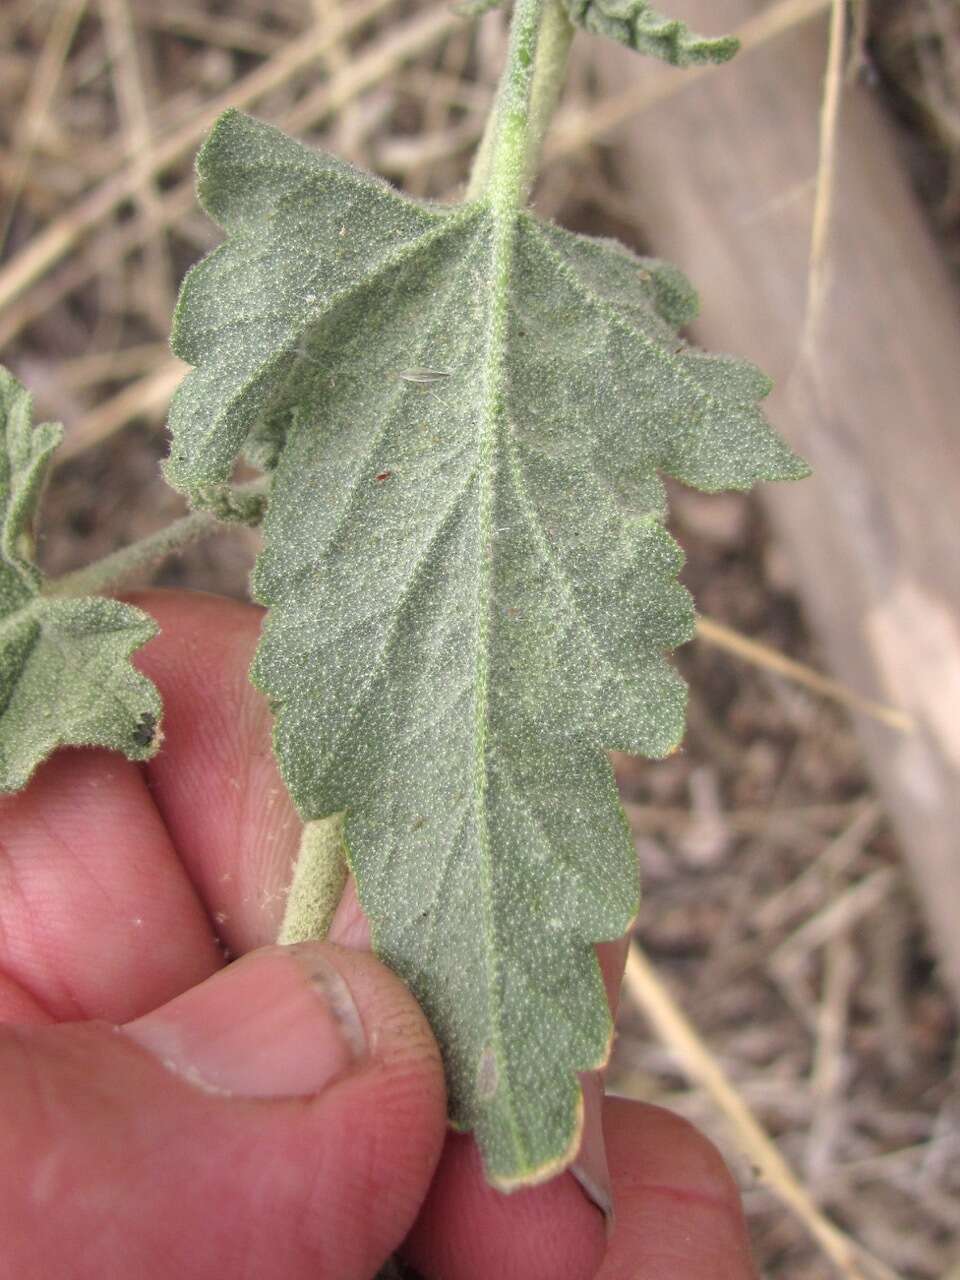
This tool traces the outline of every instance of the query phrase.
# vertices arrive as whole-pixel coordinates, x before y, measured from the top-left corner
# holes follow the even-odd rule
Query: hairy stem
[[[281,945],[326,937],[347,881],[348,867],[344,846],[343,827],[344,813],[340,812],[328,817],[307,822],[304,827],[285,912],[277,940]]]
[[[568,54],[574,29],[559,0],[517,0],[511,30],[510,44],[497,95],[476,155],[465,199],[478,199],[509,183],[512,197],[521,204],[526,198],[535,178],[544,139],[563,84]]]
[[[225,526],[212,513],[201,511],[189,514],[160,530],[77,571],[46,582],[43,591],[44,596],[80,596],[100,593],[120,586],[143,570],[163,559],[167,555]]]
[[[527,156],[527,188],[532,187],[538,171],[544,140],[565,82],[568,57],[575,30],[574,26],[560,0],[547,0],[536,57],[530,104],[530,143]]]
[[[43,596],[82,596],[108,591],[120,586],[172,553],[212,533],[230,526],[213,511],[200,510],[192,513],[80,570],[46,582],[43,588]],[[264,477],[239,486],[232,491],[238,500],[248,502],[265,493],[268,481]]]

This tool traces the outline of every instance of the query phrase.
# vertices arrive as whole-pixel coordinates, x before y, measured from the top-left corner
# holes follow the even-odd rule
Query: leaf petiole
[[[45,582],[41,594],[46,597],[81,596],[111,591],[123,585],[138,574],[173,553],[204,537],[229,527],[212,511],[200,510],[191,513],[167,526],[76,571]],[[248,485],[238,486],[238,492],[248,497],[265,493],[266,481],[258,480]]]
[[[523,204],[534,180],[544,139],[564,81],[567,59],[575,29],[559,0],[519,0],[514,11],[509,49],[497,96],[476,154],[465,200],[480,199],[493,190],[505,193],[508,184],[512,187],[515,208]]]

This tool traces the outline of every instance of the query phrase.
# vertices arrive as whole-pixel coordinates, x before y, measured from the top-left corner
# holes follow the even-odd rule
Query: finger
[[[507,1194],[499,1193],[487,1183],[475,1141],[468,1135],[449,1136],[438,1172],[416,1224],[402,1251],[404,1258],[426,1278],[442,1277],[446,1280],[484,1280],[493,1274],[500,1280],[591,1280],[604,1257],[612,1194],[604,1147],[601,1114],[602,1087],[597,1072],[583,1076],[585,1115],[581,1148],[574,1169],[540,1186]],[[597,953],[610,1005],[615,1008],[626,952],[626,939],[599,945]]]
[[[650,1105],[609,1098],[603,1108],[608,1157],[615,1185],[616,1221],[607,1257],[596,1280],[752,1280],[756,1280],[739,1196],[735,1183],[715,1147],[685,1120],[666,1110]]]
[[[590,1203],[573,1177],[568,1173],[536,1188],[502,1194],[486,1183],[477,1146],[470,1135],[449,1135],[434,1181],[414,1228],[401,1249],[402,1258],[428,1280],[523,1280],[590,1280],[595,1275],[605,1252],[605,1217]]]
[[[10,1275],[65,1275],[77,1280],[126,1280],[130,1275],[200,1280],[215,1276],[255,1276],[260,1280],[368,1280],[406,1232],[422,1197],[443,1141],[445,1103],[439,1054],[423,1016],[402,984],[371,957],[321,943],[256,952],[122,1030],[99,1024],[0,1030],[0,1116],[6,1157],[0,1166],[0,1227],[5,1267]]]
[[[265,703],[248,685],[246,673],[259,635],[259,612],[233,604],[226,622],[221,600],[151,593],[136,600],[159,619],[164,632],[145,651],[142,667],[165,691],[167,749],[148,766],[156,801],[204,898],[232,949],[241,951],[275,936],[300,828],[289,807],[282,809],[275,795],[282,790],[268,746],[269,716]],[[565,1249],[568,1270],[553,1275],[580,1275],[576,1249],[586,1240],[587,1273],[602,1253],[604,1225],[596,1206],[569,1173],[548,1187],[506,1198],[490,1192],[474,1150],[466,1159],[460,1142],[452,1141],[445,1162],[446,1196],[455,1195],[459,1209],[449,1218],[444,1210],[431,1226],[429,1205],[420,1237],[442,1254],[453,1220],[488,1223],[485,1239],[495,1238],[509,1249],[530,1238],[535,1217],[553,1238],[550,1206],[557,1200],[577,1207],[564,1215],[578,1246]],[[334,921],[331,937],[347,945],[366,946],[368,932],[349,891]],[[595,1124],[585,1167],[579,1170],[594,1202],[604,1199],[606,1179],[600,1126]],[[599,948],[608,992],[613,999],[622,970],[622,944]],[[231,721],[218,711],[224,701],[244,704],[244,713]],[[206,788],[197,784],[204,762],[208,770]],[[486,1255],[471,1246],[481,1267]]]
[[[580,1075],[584,1105],[584,1120],[579,1151],[570,1171],[587,1197],[605,1216],[609,1233],[614,1212],[611,1177],[606,1156],[604,1132],[602,1119],[605,1065],[598,1070]],[[616,1017],[629,940],[628,935],[620,939],[598,945],[596,949],[605,991],[612,1018]]]
[[[182,868],[137,767],[110,753],[90,749],[62,751],[44,763],[24,792],[0,800],[0,969],[8,980],[0,985],[0,1020],[108,1018],[122,1021],[152,1008],[212,973],[222,962],[211,925]]]
[[[359,904],[355,881],[351,874],[348,879],[341,899],[330,926],[329,939],[339,945],[361,950],[369,950],[371,946],[371,938],[369,924]]]
[[[52,1015],[36,998],[32,996],[19,984],[11,978],[0,972],[0,1023],[27,1023],[42,1024],[54,1021]]]
[[[184,864],[226,946],[237,955],[276,939],[302,826],[275,765],[271,744],[271,716],[266,700],[249,682],[249,669],[259,637],[262,611],[251,606],[197,593],[148,591],[130,598],[160,622],[160,634],[136,656],[137,667],[157,683],[164,699],[163,748],[146,766],[151,793]]]

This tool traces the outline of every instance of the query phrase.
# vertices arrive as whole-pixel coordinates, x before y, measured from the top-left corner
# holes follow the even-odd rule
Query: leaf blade
[[[31,560],[32,524],[48,461],[62,434],[54,424],[32,425],[30,397],[10,373],[0,366],[0,793],[18,791],[28,782],[38,764],[61,745],[98,746],[123,751],[130,759],[145,760],[155,753],[160,741],[161,702],[156,688],[129,663],[130,655],[154,635],[157,627],[147,615],[129,605],[96,597],[69,598],[43,595],[43,578]]]
[[[608,1052],[611,1027],[593,946],[624,933],[637,909],[636,863],[604,750],[667,755],[682,735],[686,691],[664,656],[693,632],[693,605],[676,578],[683,556],[664,528],[663,471],[748,487],[762,474],[794,475],[801,466],[764,423],[754,403],[770,385],[752,367],[699,354],[676,337],[696,301],[677,270],[480,201],[443,212],[370,187],[360,249],[345,266],[332,252],[342,209],[356,210],[354,178],[308,188],[332,207],[244,226],[227,243],[240,273],[247,254],[282,287],[281,308],[297,318],[295,347],[281,368],[270,348],[259,351],[263,398],[227,447],[216,436],[222,407],[214,387],[175,409],[173,445],[190,463],[173,474],[196,502],[257,434],[270,441],[271,492],[253,590],[268,612],[252,675],[276,711],[275,746],[286,784],[308,822],[343,812],[347,853],[378,953],[407,980],[429,1015],[444,1053],[454,1124],[476,1130],[490,1179],[507,1188],[552,1176],[574,1153],[581,1119],[577,1073],[600,1065]],[[311,307],[304,306],[302,227],[323,225]],[[227,331],[250,298],[208,282],[203,314],[223,308]],[[206,361],[242,359],[211,331],[201,353]],[[189,329],[196,296],[186,289],[180,322]],[[287,145],[269,148],[271,183]],[[230,126],[248,158],[240,120]],[[209,176],[206,199],[220,205]]]
[[[563,0],[572,21],[586,31],[612,39],[635,51],[649,55],[679,67],[725,62],[734,56],[740,47],[736,36],[704,37],[691,31],[683,21],[663,17],[647,0]]]
[[[651,5],[650,0],[559,0],[572,23],[589,33],[614,40],[633,50],[679,67],[726,62],[738,52],[741,42],[734,36],[704,37],[694,32],[681,20],[667,18]],[[489,10],[501,6],[504,0],[468,0],[459,6],[459,12],[468,17],[479,17]]]

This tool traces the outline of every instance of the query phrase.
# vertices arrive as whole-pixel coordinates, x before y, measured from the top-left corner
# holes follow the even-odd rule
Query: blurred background
[[[679,72],[580,35],[536,196],[537,210],[571,227],[673,259],[694,279],[704,306],[692,338],[758,362],[778,379],[769,414],[816,470],[813,480],[752,495],[703,496],[674,487],[671,526],[689,556],[684,575],[704,616],[698,637],[677,656],[692,693],[686,746],[665,762],[616,761],[646,886],[609,1080],[612,1090],[672,1106],[712,1133],[740,1179],[762,1272],[779,1280],[960,1278],[960,1106],[955,1049],[960,990],[960,422],[960,3],[938,0],[673,0],[669,10],[710,35],[736,29],[745,47],[731,66]],[[219,239],[193,199],[192,158],[219,111],[236,104],[425,198],[458,198],[504,56],[504,15],[467,20],[446,4],[367,0],[4,0],[0,8],[0,357],[34,394],[39,415],[64,421],[67,433],[44,505],[40,551],[48,573],[68,572],[169,522],[183,507],[159,476],[168,399],[184,370],[166,346],[171,312],[183,272]],[[156,581],[244,597],[258,535],[232,529],[158,566]]]

